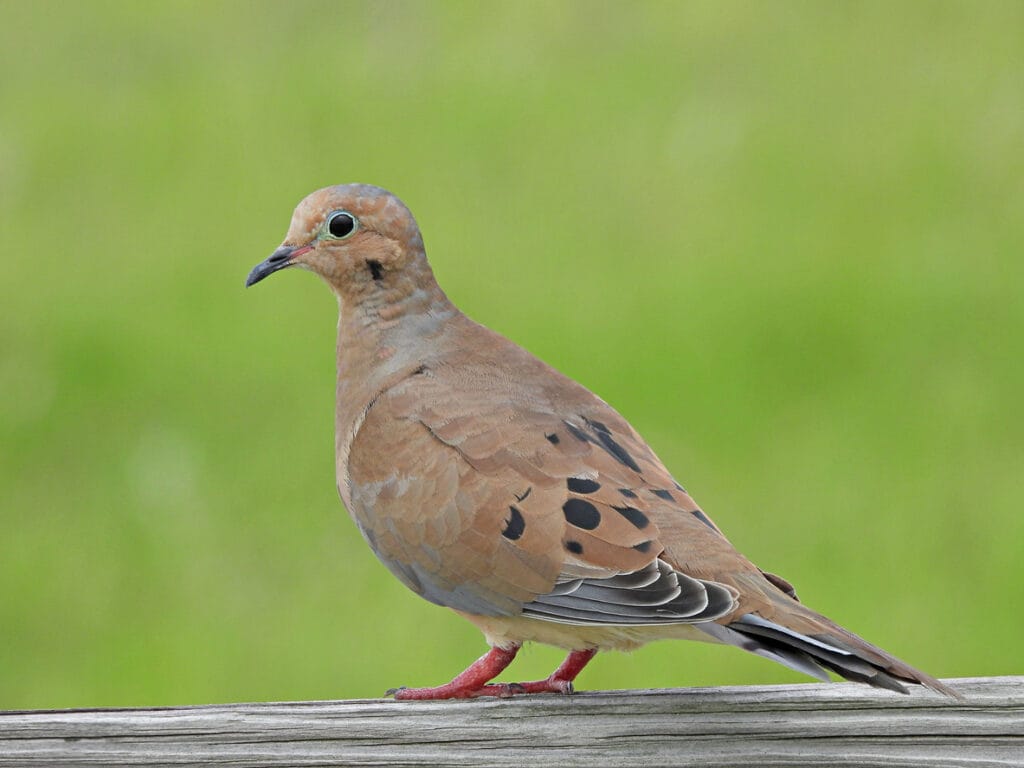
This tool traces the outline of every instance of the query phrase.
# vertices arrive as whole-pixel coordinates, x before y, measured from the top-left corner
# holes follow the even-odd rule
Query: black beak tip
[[[246,288],[250,287],[266,277],[266,274],[260,274],[258,266],[250,272],[245,281],[245,286]]]
[[[296,250],[293,246],[283,246],[276,250],[266,259],[255,266],[251,271],[245,281],[245,287],[250,287],[275,272],[287,267],[291,265],[291,258]]]

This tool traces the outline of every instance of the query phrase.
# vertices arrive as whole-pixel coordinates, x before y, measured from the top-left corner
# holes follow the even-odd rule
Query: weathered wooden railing
[[[0,766],[291,766],[512,766],[519,768],[585,766],[809,766],[948,767],[1024,766],[1024,676],[949,680],[966,698],[960,702],[916,689],[909,697],[848,683],[642,691],[586,692],[575,695],[447,702],[396,702],[388,700],[241,704],[159,708],[0,712]]]

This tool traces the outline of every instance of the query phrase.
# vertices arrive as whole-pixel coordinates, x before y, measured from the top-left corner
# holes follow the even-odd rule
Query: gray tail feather
[[[921,684],[935,691],[954,698],[962,698],[957,692],[938,681],[905,665],[882,651],[866,644],[862,651],[830,635],[809,636],[799,633],[753,614],[747,614],[725,626],[711,622],[698,624],[698,628],[721,642],[733,645],[782,664],[796,671],[824,680],[829,679],[825,670],[829,670],[846,679],[906,694],[908,689],[901,682]]]
[[[733,628],[712,622],[708,622],[695,625],[701,630],[723,644],[733,645],[781,664],[796,671],[827,682],[829,678],[824,669],[805,653],[801,651],[762,642]]]

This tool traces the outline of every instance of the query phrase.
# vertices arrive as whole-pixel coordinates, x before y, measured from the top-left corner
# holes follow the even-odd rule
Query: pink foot
[[[388,691],[397,700],[431,700],[475,697],[480,695],[488,682],[502,672],[517,655],[520,645],[507,649],[493,647],[469,667],[448,683],[440,686],[428,688],[401,688]]]
[[[521,683],[488,684],[488,682],[502,672],[516,656],[519,646],[508,649],[493,648],[453,680],[445,685],[429,688],[401,688],[388,691],[389,695],[393,694],[396,700],[431,700],[488,696],[505,698],[523,694],[548,693],[571,694],[575,677],[597,653],[596,649],[590,649],[573,651],[553,674],[544,680]]]

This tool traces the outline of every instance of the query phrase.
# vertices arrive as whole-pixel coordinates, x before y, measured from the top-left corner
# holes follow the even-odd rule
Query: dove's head
[[[273,273],[289,267],[300,267],[317,273],[341,296],[352,296],[393,283],[399,274],[427,270],[421,236],[413,215],[398,198],[385,190],[370,185],[351,184],[325,188],[312,193],[295,208],[285,241],[265,260],[253,268],[246,281],[248,287]]]

